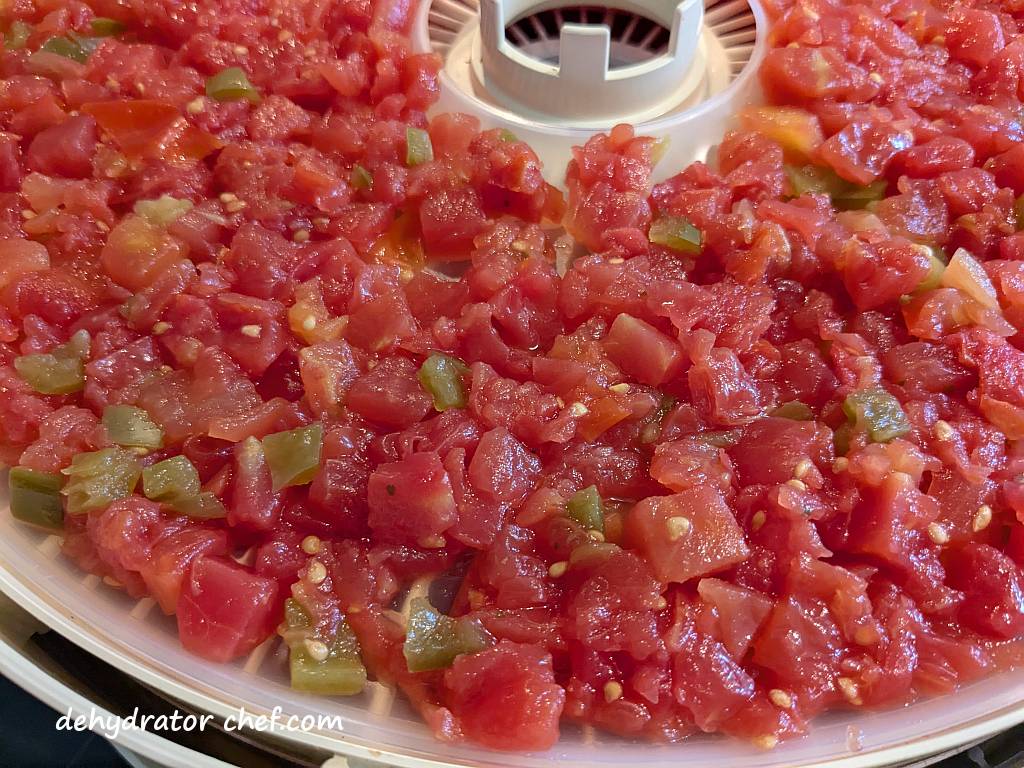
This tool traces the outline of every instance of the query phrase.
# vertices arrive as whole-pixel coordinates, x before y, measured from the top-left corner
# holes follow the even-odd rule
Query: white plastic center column
[[[505,29],[509,22],[544,10],[565,7],[565,3],[530,0],[480,0],[479,48],[474,52],[475,74],[486,92],[507,109],[554,124],[570,126],[637,121],[655,118],[683,100],[698,79],[692,68],[704,66],[702,58],[695,55],[702,27],[704,7],[703,0],[605,0],[601,5],[607,8],[633,12],[658,23],[671,31],[667,51],[645,62],[613,69],[608,68],[612,34],[606,25],[567,23],[561,28],[559,64],[550,64],[527,55],[506,40]]]

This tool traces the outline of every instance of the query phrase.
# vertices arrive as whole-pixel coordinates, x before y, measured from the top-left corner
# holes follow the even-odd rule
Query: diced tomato
[[[604,342],[605,350],[612,361],[643,383],[658,386],[676,374],[682,362],[682,350],[676,342],[647,323],[624,313],[615,319]]]
[[[810,461],[813,466],[830,464],[832,452],[831,440],[827,430],[823,430],[813,422],[804,422],[781,418],[768,417],[755,422],[745,429],[739,442],[728,450],[742,484],[781,484],[795,477],[796,467],[802,462]]]
[[[371,528],[380,534],[417,542],[423,542],[438,537],[458,519],[451,483],[438,455],[434,453],[416,453],[398,462],[380,465],[370,476],[368,488],[369,516],[368,521]]]
[[[247,655],[272,634],[281,618],[281,591],[277,581],[254,573],[240,565],[218,557],[203,555],[193,561],[182,584],[176,610],[179,634],[183,646],[192,653],[212,661],[227,662]]]
[[[46,129],[37,134],[29,146],[25,161],[31,169],[51,176],[62,176],[72,178],[83,178],[92,174],[92,159],[96,150],[97,138],[96,122],[90,117],[85,115],[78,115],[69,119],[58,125]]]
[[[228,555],[228,536],[226,531],[198,526],[190,526],[160,539],[152,548],[150,558],[140,569],[140,573],[150,593],[157,601],[164,613],[173,614],[177,607],[182,584],[189,567],[194,560],[206,555],[223,556]]]
[[[753,696],[755,689],[754,679],[738,664],[721,643],[695,633],[682,644],[673,661],[673,691],[678,702],[692,714],[698,727],[706,731],[716,731]]]
[[[348,407],[368,420],[397,428],[407,427],[423,419],[433,408],[433,401],[419,383],[415,364],[405,357],[389,357],[351,383],[346,401]]]
[[[695,577],[711,574],[743,561],[750,553],[734,514],[723,497],[715,491],[705,487],[698,487],[670,496],[648,498],[636,505],[626,517],[626,530],[628,538],[650,563],[659,579],[666,582],[685,582]]]
[[[148,286],[162,273],[186,257],[186,250],[181,243],[161,229],[139,216],[130,216],[123,220],[110,234],[101,256],[104,267],[117,282],[133,290],[139,290]]]
[[[1018,637],[1024,632],[1024,576],[1018,566],[999,550],[983,544],[969,543],[954,554],[950,569],[950,583],[965,592],[965,600],[960,606],[959,619],[976,631],[986,636],[1001,639],[1010,639]]]
[[[698,590],[701,598],[716,609],[720,639],[734,660],[742,661],[753,640],[772,608],[773,602],[771,598],[761,593],[714,578],[704,578],[698,584]]]
[[[537,646],[523,645],[504,640],[494,647],[476,654],[459,656],[452,667],[444,675],[447,703],[464,733],[475,741],[493,749],[516,750],[544,750],[554,745],[559,735],[558,723],[565,700],[565,691],[555,683],[551,656]]]
[[[282,500],[273,490],[270,468],[260,442],[252,437],[235,444],[234,451],[231,503],[228,510],[228,520],[231,525],[257,531],[267,531],[275,527],[280,515]]]
[[[518,501],[532,489],[540,470],[540,461],[526,450],[524,446],[506,429],[499,427],[482,435],[468,468],[468,478],[475,488],[490,498],[503,501]]]

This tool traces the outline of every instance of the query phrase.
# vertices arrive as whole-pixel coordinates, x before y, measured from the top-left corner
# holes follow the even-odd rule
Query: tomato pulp
[[[771,45],[760,74],[768,105],[743,110],[710,164],[697,162],[652,187],[656,143],[619,125],[574,150],[563,194],[546,182],[534,152],[510,133],[483,129],[471,115],[425,115],[438,93],[438,58],[409,48],[409,0],[131,2],[22,0],[4,9],[0,75],[0,458],[11,466],[12,512],[27,522],[61,528],[67,557],[176,616],[183,646],[216,662],[241,658],[278,631],[288,645],[294,687],[333,696],[358,691],[367,677],[400,687],[438,738],[513,750],[549,748],[569,720],[628,738],[676,742],[697,731],[730,734],[768,748],[804,732],[823,710],[892,706],[957,688],[1010,662],[1024,633],[1024,150],[1021,10],[1012,3],[773,1]],[[439,576],[453,589],[416,603],[405,627],[393,610],[408,587]]]

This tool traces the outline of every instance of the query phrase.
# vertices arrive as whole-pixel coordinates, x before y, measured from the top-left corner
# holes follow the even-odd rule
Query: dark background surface
[[[60,715],[5,678],[0,677],[0,766],[15,768],[45,768],[65,766],[69,768],[124,768],[128,766],[105,739],[91,732],[58,731],[55,727],[56,721]]]

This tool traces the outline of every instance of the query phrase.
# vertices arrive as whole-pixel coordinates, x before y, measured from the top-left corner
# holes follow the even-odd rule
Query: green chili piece
[[[194,207],[192,201],[185,199],[179,199],[165,194],[158,198],[150,200],[140,200],[136,202],[133,208],[134,213],[143,217],[150,223],[159,227],[166,227],[175,221]]]
[[[453,618],[439,613],[426,599],[417,598],[412,601],[405,643],[403,649],[408,668],[412,672],[442,669],[450,666],[457,656],[482,650],[490,644],[490,636],[480,625],[467,618]]]
[[[181,500],[174,505],[174,510],[189,517],[202,520],[221,519],[227,517],[227,511],[224,505],[214,493],[207,491],[202,491],[196,496]]]
[[[50,38],[41,46],[40,50],[59,55],[84,64],[102,41],[96,38],[81,37],[70,32],[67,36],[59,36]]]
[[[658,219],[650,226],[649,237],[650,242],[667,247],[679,252],[688,253],[699,253],[702,248],[702,232],[685,218],[670,216]]]
[[[567,504],[567,513],[569,517],[577,522],[587,530],[594,530],[604,533],[604,515],[603,502],[596,486],[592,485],[575,493],[569,500]]]
[[[883,389],[872,389],[853,393],[846,398],[842,407],[850,422],[856,427],[865,429],[871,441],[878,443],[888,442],[909,432],[911,425],[898,399]]]
[[[770,416],[798,421],[809,421],[814,420],[814,414],[811,408],[804,403],[798,400],[794,400],[781,405],[770,412]]]
[[[93,34],[99,37],[107,37],[119,35],[125,31],[125,25],[121,22],[111,18],[103,17],[97,17],[92,20],[90,26]]]
[[[879,180],[863,186],[848,184],[846,188],[836,194],[832,198],[833,206],[840,210],[858,210],[866,208],[870,204],[881,200],[885,197],[888,185],[885,180]]]
[[[406,133],[407,144],[406,163],[407,167],[414,167],[432,161],[434,157],[432,142],[428,132],[423,129],[408,127]]]
[[[20,20],[15,20],[10,26],[4,36],[4,45],[9,50],[20,50],[25,48],[33,30],[32,25]]]
[[[915,290],[916,293],[932,290],[940,287],[944,273],[949,261],[949,257],[943,250],[928,246],[930,265],[930,269],[928,274]]]
[[[23,379],[38,393],[50,395],[62,395],[80,391],[84,386],[84,358],[88,356],[90,339],[88,332],[82,330],[75,333],[69,341],[56,347],[48,353],[30,354],[15,358],[14,366],[19,375]]]
[[[129,496],[134,490],[141,474],[140,466],[134,454],[120,447],[112,447],[98,451],[78,454],[74,457],[70,466],[61,471],[68,479],[62,491],[66,498],[66,510],[68,514],[77,515],[104,508],[114,501]]]
[[[145,467],[142,471],[143,492],[147,498],[176,508],[180,504],[196,499],[199,495],[201,488],[200,478],[197,470],[187,457],[178,455]]]
[[[260,102],[260,94],[258,90],[250,81],[246,73],[240,67],[229,67],[209,78],[206,83],[206,95],[215,100],[223,102],[245,99],[253,103]]]
[[[12,516],[23,522],[47,529],[60,530],[63,526],[63,508],[60,492],[62,481],[61,475],[33,470],[25,467],[13,467],[9,474],[10,506]]]
[[[354,189],[361,190],[371,189],[373,185],[373,178],[369,171],[361,165],[357,164],[352,167],[350,178],[350,184]]]
[[[453,356],[436,353],[428,357],[421,366],[418,373],[418,379],[422,387],[433,399],[435,409],[440,412],[455,408],[466,408],[468,398],[463,378],[469,374],[469,369],[463,361]]]
[[[125,405],[113,405],[105,408],[102,420],[104,426],[111,441],[123,447],[156,450],[163,447],[163,430],[153,422],[146,411],[138,407]]]
[[[324,427],[319,423],[315,423],[308,426],[268,435],[261,440],[265,456],[271,472],[273,489],[276,492],[286,487],[303,485],[312,481],[319,469]]]
[[[324,695],[354,695],[362,691],[366,681],[366,671],[361,659],[357,638],[347,622],[342,621],[338,626],[336,634],[328,643],[312,636],[312,622],[302,606],[293,598],[289,598],[285,605],[285,639],[288,644],[291,685],[294,689]]]

